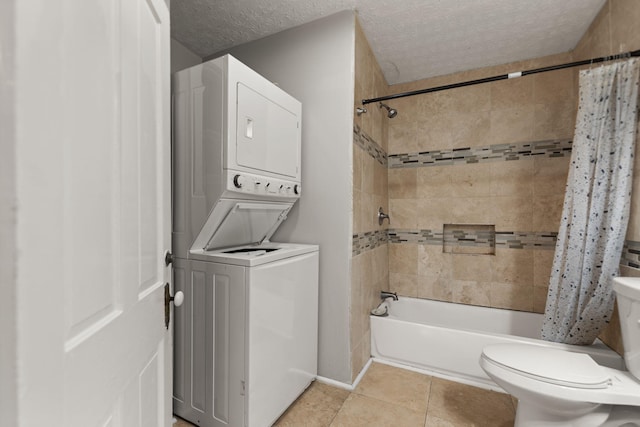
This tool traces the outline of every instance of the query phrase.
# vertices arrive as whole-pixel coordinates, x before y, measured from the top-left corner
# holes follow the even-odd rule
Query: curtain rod
[[[363,99],[361,104],[365,105],[371,103],[400,98],[429,93],[490,82],[515,78],[528,75],[568,68],[584,65],[588,65],[608,61],[640,56],[640,50],[637,50],[629,52],[610,56],[595,58],[552,66],[517,72],[479,79],[462,82],[425,89],[418,90],[395,94],[369,99]]]

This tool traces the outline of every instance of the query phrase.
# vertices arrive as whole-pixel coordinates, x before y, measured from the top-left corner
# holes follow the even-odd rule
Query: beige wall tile
[[[554,140],[559,139],[572,138],[574,133],[576,113],[574,97],[570,97],[554,103],[538,104],[534,106],[533,132],[532,139],[537,141],[546,140]]]
[[[433,276],[428,275],[426,276],[418,276],[417,281],[417,290],[419,298],[423,298],[451,302],[453,299],[453,290],[452,279],[443,277]]]
[[[359,262],[360,262],[359,266],[360,270],[360,279],[361,283],[365,284],[372,283],[374,280],[373,273],[372,258],[369,254],[369,251],[368,251],[356,256],[361,258]]]
[[[512,108],[496,110],[491,110],[491,140],[493,144],[515,143],[516,142],[531,141],[533,134],[534,108],[532,105],[524,105]]]
[[[631,201],[630,217],[626,237],[627,240],[640,241],[640,172],[635,172],[633,179]],[[636,164],[640,163],[637,159],[640,157],[635,157],[636,161]],[[640,142],[636,145],[640,147]]]
[[[413,97],[417,101],[417,107],[419,108],[421,117],[431,117],[439,115],[445,112],[453,111],[455,101],[451,91],[439,91]],[[421,82],[425,85],[419,88],[440,86],[437,81],[429,82],[432,80],[428,79]]]
[[[494,256],[490,258],[492,274],[491,279],[494,282],[510,284],[523,287],[532,285],[534,281],[534,251],[529,249],[509,249],[497,248]]]
[[[494,256],[490,255],[475,255],[449,254],[452,260],[452,278],[458,280],[484,282],[488,282],[492,281],[492,265]]]
[[[374,204],[373,195],[360,191],[360,201],[358,213],[359,218],[358,219],[359,228],[360,232],[371,231],[371,214]]]
[[[389,244],[389,273],[402,273],[406,274],[417,275],[417,265],[418,245],[414,244]]]
[[[430,167],[425,167],[417,168],[417,198],[424,199],[442,197],[450,197],[452,193],[451,183],[454,170],[452,167],[446,166],[434,166]]]
[[[365,231],[361,223],[362,198],[362,193],[358,190],[354,190],[353,193],[352,207],[353,211],[352,213],[353,217],[353,233],[359,233]]]
[[[492,108],[491,101],[491,86],[484,84],[469,86],[449,90],[447,95],[452,99],[451,106],[453,110],[461,112],[468,112],[487,111]]]
[[[533,222],[533,209],[530,198],[504,196],[506,197],[495,197],[493,200],[493,208],[495,211],[495,220],[496,230],[503,231],[529,231],[540,230]]]
[[[490,87],[491,99],[491,109],[496,110],[516,108],[533,103],[533,79],[525,77],[490,83],[487,87]]]
[[[447,197],[437,198],[419,199],[417,203],[417,224],[419,229],[427,229],[442,232],[443,224],[453,222],[453,210],[454,208],[452,203],[454,199]]]
[[[413,274],[396,273],[390,272],[389,275],[389,287],[392,292],[395,292],[399,295],[410,297],[417,297],[417,287],[418,279],[417,275]]]
[[[534,230],[543,231],[558,231],[559,229],[564,199],[564,194],[558,195],[538,196],[534,199],[533,210],[533,226]]]
[[[480,147],[487,146],[493,143],[491,136],[491,115],[490,111],[472,111],[470,112],[462,112],[452,113],[457,123],[451,130],[451,148],[457,148]]]
[[[566,157],[548,158],[538,157],[533,160],[533,165],[534,169],[533,174],[534,196],[560,195],[564,196],[566,184],[570,163],[570,156],[564,156]]]
[[[363,348],[366,344],[362,341],[361,341],[356,345],[351,348],[351,362],[352,382],[353,382],[366,363],[368,361],[363,358],[364,353]]]
[[[491,287],[491,283],[487,282],[481,282],[470,280],[452,280],[451,284],[452,288],[452,301],[458,303],[485,306],[490,306],[491,301],[490,297]]]
[[[549,281],[551,273],[555,251],[552,248],[547,250],[533,250],[533,285],[547,288]]]
[[[488,163],[493,167],[491,168],[490,191],[492,196],[507,196],[527,198],[531,198],[533,194],[534,180],[533,182],[534,163],[534,159],[524,159],[515,161],[507,161],[492,163]]]
[[[418,201],[414,199],[391,199],[389,202],[389,207],[390,223],[392,228],[407,229],[416,229],[417,225],[417,205]]]
[[[419,151],[417,137],[417,126],[416,122],[404,122],[394,121],[398,118],[396,117],[393,122],[389,123],[388,128],[388,142],[389,150],[388,154],[398,154],[415,152]]]
[[[361,187],[362,191],[368,194],[374,194],[374,164],[376,161],[371,156],[366,153],[364,153],[362,157],[362,182]]]
[[[535,286],[534,284],[533,291],[533,312],[540,313],[544,313],[546,304],[546,300],[548,291],[548,286]]]
[[[373,193],[382,196],[386,199],[388,198],[388,172],[387,167],[382,164],[376,160],[374,160],[373,173]]]
[[[585,37],[588,37],[589,41],[589,46],[587,52],[586,51],[587,56],[581,59],[604,56],[608,55],[612,53],[611,40],[611,20],[610,7],[611,1],[609,1],[603,8],[599,15],[595,19]]]
[[[360,147],[353,143],[353,186],[354,190],[362,190],[362,182],[363,160],[363,151]]]
[[[497,212],[494,205],[494,199],[489,197],[461,197],[450,199],[450,207],[449,214],[444,223],[461,224],[467,224],[486,225],[495,224]]]
[[[492,282],[491,284],[490,299],[491,307],[525,311],[533,311],[533,286],[531,285],[524,286],[511,283]]]
[[[393,168],[388,170],[388,193],[390,199],[415,199],[417,194],[417,168]]]
[[[383,282],[384,276],[388,276],[389,270],[388,263],[389,265],[389,258],[388,243],[380,246],[373,250],[372,259],[373,266],[372,264],[374,278],[380,278]],[[384,290],[388,289],[388,282],[386,285],[387,287],[378,290]]]
[[[402,152],[417,152],[426,151],[447,150],[453,148],[453,134],[456,124],[452,113],[447,111],[431,115],[426,115],[422,117],[416,122],[415,137],[415,141]]]
[[[573,87],[574,89],[574,70],[570,69],[563,69],[554,71],[536,74],[531,77],[533,84],[534,103],[539,104],[551,104],[574,98]]]
[[[451,196],[454,197],[474,198],[490,196],[492,187],[492,178],[493,174],[492,170],[496,168],[494,163],[478,163],[472,164],[457,165],[452,167],[451,178]]]
[[[616,24],[611,26],[611,43],[612,53],[617,53],[630,51],[640,49],[640,31],[638,27],[640,20],[640,6],[637,0],[618,0],[610,1],[611,9],[611,22]]]
[[[453,277],[453,255],[443,252],[442,246],[430,245],[418,245],[418,275],[422,277],[426,276],[430,277],[449,278]]]

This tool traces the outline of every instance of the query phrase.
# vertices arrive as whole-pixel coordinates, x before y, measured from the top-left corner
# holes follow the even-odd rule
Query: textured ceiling
[[[343,10],[356,10],[367,38],[389,84],[412,81],[434,76],[564,52],[573,49],[606,0],[305,0],[172,0],[171,5],[172,37],[202,57],[300,25]]]

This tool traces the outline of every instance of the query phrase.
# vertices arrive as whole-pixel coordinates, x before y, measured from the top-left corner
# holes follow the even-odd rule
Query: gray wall
[[[172,74],[177,71],[196,65],[202,62],[201,58],[179,42],[177,40],[171,39],[170,50],[171,48],[171,58],[170,71]]]
[[[303,113],[302,126],[302,196],[273,240],[287,242],[320,244],[319,335],[319,375],[346,383],[351,383],[349,337],[349,321],[351,230],[352,188],[352,141],[353,125],[355,16],[353,11],[347,11],[231,49],[229,53],[270,80],[302,102]],[[228,52],[222,52],[209,57],[214,58]]]
[[[0,336],[2,340],[0,347],[0,411],[3,425],[17,425],[17,380],[16,321],[16,280],[15,276],[16,250],[16,214],[15,143],[15,97],[14,92],[15,70],[15,26],[14,9],[16,0],[0,1],[0,148],[1,152],[0,159],[0,293],[2,297],[2,307],[0,311]]]

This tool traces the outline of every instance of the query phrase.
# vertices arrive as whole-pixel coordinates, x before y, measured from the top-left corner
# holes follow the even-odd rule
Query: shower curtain
[[[541,338],[551,341],[582,345],[591,344],[609,321],[614,303],[611,281],[618,273],[620,259],[628,224],[637,122],[638,83],[640,72],[640,60],[633,59],[579,72],[579,102],[571,160],[561,221],[550,280]]]

